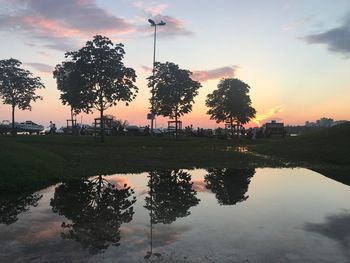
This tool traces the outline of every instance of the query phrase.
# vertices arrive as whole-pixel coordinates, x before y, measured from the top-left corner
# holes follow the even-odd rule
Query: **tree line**
[[[101,140],[104,141],[104,124],[103,120],[105,111],[112,106],[116,106],[118,102],[123,102],[127,105],[136,98],[139,89],[135,84],[137,76],[134,69],[125,66],[123,62],[125,53],[123,44],[115,44],[108,38],[97,34],[91,41],[87,41],[85,46],[76,51],[68,52],[65,55],[66,60],[56,66],[53,72],[53,76],[56,80],[58,90],[61,92],[60,99],[64,105],[70,105],[71,115],[83,112],[90,113],[96,110],[100,113],[101,125]],[[201,86],[199,82],[191,79],[192,71],[181,69],[177,64],[170,62],[161,63],[157,61],[154,66],[154,74],[147,78],[152,95],[150,102],[156,115],[161,115],[175,120],[177,135],[178,119],[192,111],[192,106]],[[216,89],[208,95],[205,103],[209,109],[206,114],[210,115],[210,119],[229,124],[231,128],[245,124],[255,117],[256,111],[252,106],[249,94],[250,86],[239,79],[233,78],[221,79]],[[32,102],[43,98],[35,94],[36,90],[45,87],[39,77],[34,77],[30,71],[21,68],[21,61],[12,59],[0,60],[0,97],[3,103],[12,106],[12,131],[15,132],[15,108],[30,110]]]

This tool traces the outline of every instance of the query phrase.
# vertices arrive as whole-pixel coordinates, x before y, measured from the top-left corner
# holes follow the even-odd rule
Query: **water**
[[[106,177],[96,177],[83,181],[74,181],[53,186],[26,197],[19,197],[0,201],[0,262],[200,262],[350,262],[350,188],[307,169],[262,169],[224,169],[164,171],[155,171],[151,173],[114,175]]]

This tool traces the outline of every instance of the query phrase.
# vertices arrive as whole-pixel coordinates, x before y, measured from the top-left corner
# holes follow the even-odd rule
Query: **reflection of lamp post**
[[[154,254],[156,257],[160,257],[162,255],[159,253],[153,253],[153,174],[151,171],[150,176],[150,183],[151,181],[150,188],[150,196],[151,204],[150,211],[151,209],[150,218],[150,251],[147,251],[147,253],[145,257],[143,258],[147,259],[151,258]]]
[[[152,69],[153,75],[152,91],[151,104],[151,117],[150,115],[151,121],[151,134],[153,134],[154,124],[155,115],[154,108],[154,94],[155,78],[154,80],[155,72],[155,63],[156,45],[156,36],[157,26],[163,26],[166,24],[165,22],[161,20],[161,22],[157,23],[155,23],[152,19],[148,19],[148,21],[154,28],[154,45],[153,64],[153,71]]]

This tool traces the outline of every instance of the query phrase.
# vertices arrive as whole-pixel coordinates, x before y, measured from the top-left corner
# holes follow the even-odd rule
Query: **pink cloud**
[[[147,15],[155,16],[160,14],[163,13],[164,10],[167,9],[168,5],[164,3],[159,3],[149,4],[144,3],[144,1],[135,1],[133,5],[138,8],[143,10]]]
[[[54,69],[54,67],[43,63],[35,63],[37,62],[33,63],[29,62],[27,63],[23,63],[24,66],[28,66],[35,69],[36,70],[43,73],[48,73],[52,74],[52,73]]]
[[[236,66],[226,66],[224,67],[218,68],[210,70],[205,70],[193,71],[193,75],[192,78],[198,81],[200,81],[204,82],[210,80],[218,79],[226,77],[234,77],[238,68],[240,67]]]
[[[77,47],[82,40],[84,41],[97,33],[113,37],[124,35],[136,31],[137,27],[124,19],[116,16],[96,5],[96,0],[47,0],[43,1],[33,0],[27,0],[25,5],[19,1],[13,0],[11,12],[4,14],[0,17],[0,31],[4,31],[13,34],[14,32],[20,34],[28,44],[36,46],[38,45],[54,49],[67,51]]]
[[[165,4],[158,4],[156,5],[152,5],[148,7],[145,8],[145,12],[150,14],[154,16],[163,13],[163,12],[168,6]]]

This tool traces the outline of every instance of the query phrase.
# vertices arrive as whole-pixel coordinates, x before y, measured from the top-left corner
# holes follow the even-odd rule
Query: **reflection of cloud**
[[[193,71],[193,79],[199,81],[206,81],[215,79],[219,79],[225,77],[231,77],[235,76],[238,66],[234,66],[236,65],[232,66],[227,66],[210,70],[207,70]]]
[[[127,186],[131,186],[130,182],[126,177],[122,177],[118,176],[112,177],[107,176],[103,178],[105,179],[110,183],[114,185],[117,189],[121,189]]]
[[[158,224],[153,224],[153,247],[158,248],[174,243],[181,239],[181,236],[185,233],[191,230],[191,226],[178,226],[171,224],[172,225]],[[124,241],[124,245],[128,246],[127,242],[132,242],[134,249],[136,245],[141,248],[149,245],[150,240],[150,226],[148,225],[141,226],[123,225],[120,229],[122,234],[130,238],[126,241]]]
[[[200,180],[192,180],[193,183],[192,188],[198,192],[210,192],[210,190],[206,188],[206,183],[204,182],[204,178]]]
[[[350,249],[350,211],[346,212],[335,215],[330,215],[325,218],[325,223],[305,223],[303,227],[304,231],[312,232],[316,233],[337,241],[340,245],[346,249]]]
[[[174,243],[180,239],[181,235],[182,235],[186,232],[190,231],[191,228],[188,226],[179,226],[175,227],[175,226],[170,227],[166,225],[162,224],[156,224],[158,225],[154,225],[153,234],[154,247],[160,247]]]
[[[28,231],[19,235],[16,239],[19,241],[27,243],[28,242],[33,243],[37,243],[46,240],[50,238],[53,238],[60,235],[61,229],[61,221],[57,220],[59,221],[53,221],[45,225],[45,228],[42,228],[42,225],[39,224],[31,226]]]
[[[274,117],[272,117],[279,113],[283,112],[285,109],[285,105],[278,105],[274,107],[269,109],[267,112],[263,113],[257,113],[255,118],[251,121],[253,122],[260,126],[263,121],[267,122],[270,120],[281,120],[281,119]]]
[[[301,27],[308,23],[312,18],[312,16],[308,16],[308,17],[301,18],[289,23],[286,27],[283,28],[283,30],[287,31],[291,31]]]
[[[40,63],[23,63],[24,66],[28,66],[33,68],[39,71],[39,72],[48,73],[52,73],[54,69],[55,68],[51,66],[46,64]]]
[[[309,35],[303,38],[307,43],[312,44],[325,44],[331,52],[336,52],[341,53],[349,57],[350,51],[350,29],[349,31],[350,25],[350,16],[349,14],[343,23],[337,27],[328,30],[324,32],[317,33]]]

